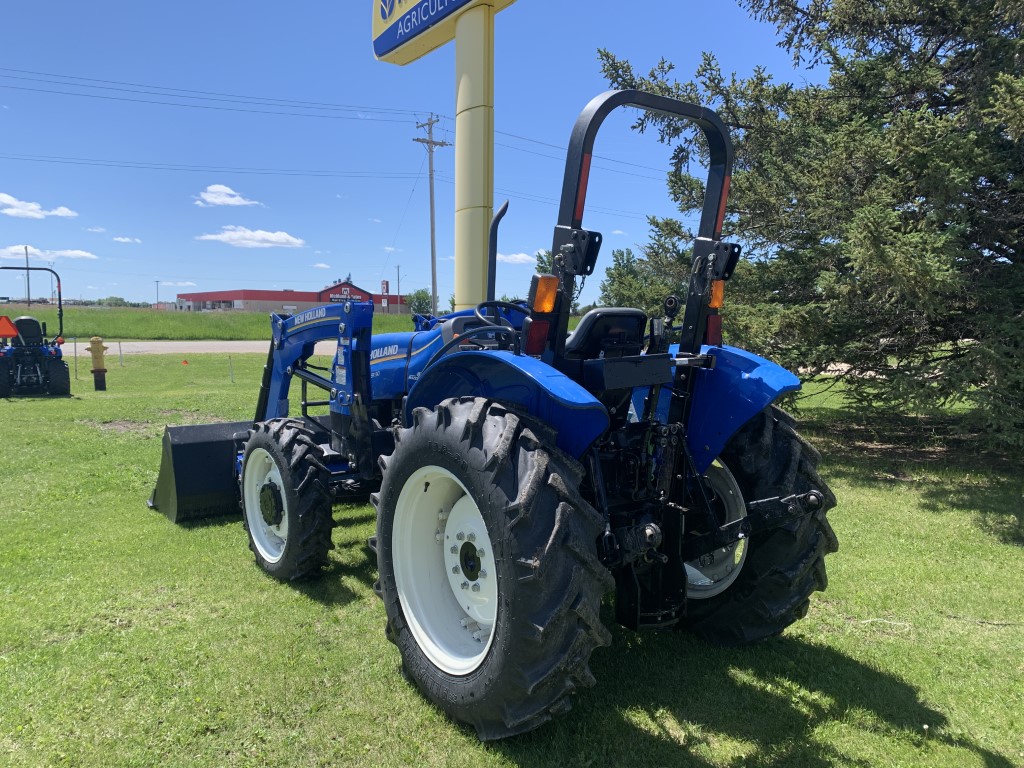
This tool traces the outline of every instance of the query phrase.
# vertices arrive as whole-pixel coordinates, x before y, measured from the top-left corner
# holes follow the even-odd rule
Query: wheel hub
[[[264,521],[268,526],[273,527],[280,525],[283,519],[284,506],[280,488],[273,481],[269,481],[262,486],[259,495],[259,503],[260,511]]]
[[[489,652],[496,631],[499,597],[498,562],[483,515],[465,485],[451,472],[435,465],[426,465],[414,471],[404,484],[396,502],[392,538],[395,585],[406,621],[420,649],[435,666],[449,675],[465,675],[478,668]]]
[[[727,545],[684,564],[688,580],[687,597],[691,599],[705,599],[717,596],[730,586],[740,574],[747,554],[746,540]],[[745,517],[747,513],[740,488],[728,468],[716,460],[707,471],[706,480],[711,497],[721,524],[728,524]]]
[[[472,543],[467,541],[462,546],[460,550],[459,556],[462,573],[473,583],[479,578],[481,566],[477,548]]]
[[[492,567],[490,574],[487,569],[488,558],[494,558],[489,549],[489,540],[483,520],[472,498],[466,495],[456,502],[444,519],[442,544],[447,575],[452,593],[469,620],[467,628],[476,632],[479,627],[491,627],[495,619],[497,605],[497,586]]]

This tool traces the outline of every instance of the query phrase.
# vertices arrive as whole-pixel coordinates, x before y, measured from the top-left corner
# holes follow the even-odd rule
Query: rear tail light
[[[544,352],[550,330],[550,323],[546,320],[540,320],[531,318],[529,323],[527,323],[526,336],[524,347],[525,354],[534,356],[540,355]]]
[[[721,346],[723,342],[722,331],[722,316],[716,313],[708,315],[706,326],[705,340],[708,345],[717,346]]]

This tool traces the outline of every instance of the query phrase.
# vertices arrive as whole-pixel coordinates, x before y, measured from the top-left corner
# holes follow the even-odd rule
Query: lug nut
[[[459,549],[456,545],[452,545],[449,550],[451,554],[458,554]]]
[[[459,566],[453,566],[452,569],[452,573],[457,575],[458,574],[460,570]]]
[[[486,578],[487,574],[486,570],[481,569],[479,572],[479,577],[482,578]]]
[[[484,557],[485,553],[484,549],[480,548],[481,549],[477,549],[477,556],[480,557]]]
[[[456,534],[456,539],[459,541],[463,541],[465,538],[465,534],[461,531]]]
[[[463,581],[460,586],[464,590],[465,590],[469,588],[469,586],[468,582]]]
[[[479,592],[480,590],[480,584],[476,583],[472,585],[472,591],[475,592]]]
[[[476,539],[475,533],[470,532],[467,536],[467,540],[470,542],[474,542]]]

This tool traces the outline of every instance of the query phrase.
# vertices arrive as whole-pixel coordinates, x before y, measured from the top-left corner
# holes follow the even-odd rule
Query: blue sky
[[[373,291],[386,278],[406,292],[430,284],[428,189],[424,148],[413,140],[430,111],[442,116],[436,138],[454,141],[454,44],[404,67],[377,62],[371,50],[371,15],[378,0],[285,3],[181,0],[177,3],[41,1],[5,7],[0,52],[0,264],[18,265],[28,244],[34,265],[53,261],[69,298],[124,297],[148,302],[182,292],[244,288],[318,289],[350,273],[357,284]],[[511,202],[499,238],[498,294],[525,295],[533,269],[532,254],[550,244],[569,133],[579,110],[608,84],[601,78],[595,50],[604,46],[646,72],[662,55],[675,63],[683,80],[695,70],[703,50],[715,50],[725,69],[745,76],[759,63],[782,80],[797,77],[771,26],[754,22],[732,2],[623,3],[519,0],[496,19],[495,198]],[[582,298],[593,301],[612,249],[646,241],[645,215],[674,213],[664,188],[669,149],[628,130],[632,116],[624,112],[606,122],[595,149],[602,158],[592,175],[585,226],[605,233],[605,253]],[[453,233],[454,150],[444,147],[435,154],[439,291],[443,305],[454,289]],[[0,295],[24,296],[22,275],[0,272]],[[33,283],[34,297],[49,292]]]

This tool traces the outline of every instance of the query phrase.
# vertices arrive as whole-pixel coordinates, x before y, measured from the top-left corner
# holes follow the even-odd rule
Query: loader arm
[[[297,376],[326,390],[339,389],[334,379],[318,375],[306,367],[307,360],[315,353],[316,344],[325,341],[337,341],[339,350],[350,347],[364,324],[366,332],[365,347],[368,351],[368,333],[372,319],[372,310],[365,323],[352,322],[353,308],[362,306],[348,302],[317,307],[291,316],[271,314],[272,336],[257,402],[255,421],[289,416],[289,392],[293,377]],[[357,312],[361,318],[364,313]]]

